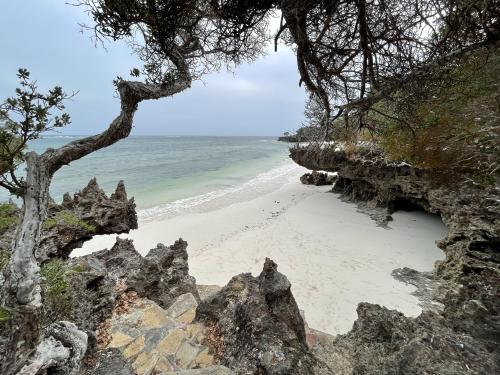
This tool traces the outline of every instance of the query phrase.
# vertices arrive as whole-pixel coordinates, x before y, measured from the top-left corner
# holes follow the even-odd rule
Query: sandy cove
[[[408,316],[417,316],[421,311],[418,299],[411,294],[415,288],[395,280],[390,274],[393,269],[407,266],[420,271],[431,271],[436,260],[443,259],[444,255],[434,243],[446,234],[446,229],[440,219],[421,212],[396,212],[388,230],[381,228],[365,214],[358,211],[356,205],[342,201],[338,195],[330,192],[331,186],[316,187],[301,185],[299,177],[305,170],[297,167],[285,180],[274,181],[275,189],[256,198],[245,200],[202,213],[188,213],[156,221],[139,223],[139,229],[123,236],[133,239],[136,249],[144,255],[158,243],[170,244],[180,237],[188,241],[190,272],[200,284],[225,285],[232,276],[245,272],[260,273],[265,257],[271,257],[279,266],[279,270],[289,278],[292,284],[292,290],[300,309],[304,310],[307,322],[313,328],[333,334],[348,332],[356,318],[356,305],[362,301],[376,303],[402,312]],[[115,236],[98,236],[73,253],[79,255],[113,246]]]

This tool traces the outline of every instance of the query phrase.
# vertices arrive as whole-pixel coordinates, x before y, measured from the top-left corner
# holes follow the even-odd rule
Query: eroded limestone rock
[[[74,248],[81,247],[84,242],[90,239],[95,235],[128,233],[131,229],[137,229],[137,219],[134,198],[128,200],[123,181],[118,183],[115,193],[108,197],[98,185],[95,179],[91,179],[87,186],[71,198],[68,193],[64,194],[62,205],[53,204],[49,206],[47,218],[44,222],[40,247],[36,255],[40,262],[52,257],[68,258]]]
[[[221,364],[230,368],[238,374],[312,374],[316,362],[308,350],[304,323],[290,289],[291,285],[287,278],[277,271],[277,266],[271,259],[266,259],[262,273],[257,278],[249,274],[243,274],[233,277],[228,284],[217,293],[202,301],[198,307],[195,320],[210,325],[213,332],[211,344]]]
[[[177,297],[190,292],[198,302],[199,298],[194,279],[189,273],[187,247],[187,242],[180,239],[171,246],[166,246],[159,244],[144,257],[136,251],[131,240],[117,238],[115,245],[109,250],[103,250],[83,257],[75,258],[72,262],[91,265],[96,268],[105,270],[114,281],[122,280],[129,290],[135,290],[140,296],[153,300],[164,308],[168,308]]]
[[[381,152],[373,150],[352,154],[330,148],[320,149],[296,148],[291,150],[291,158],[306,168],[337,172],[339,177],[334,187],[335,191],[365,207],[380,209],[374,217],[384,222],[394,210],[419,207],[430,213],[439,214],[448,228],[448,235],[437,244],[445,253],[446,259],[438,263],[432,275],[411,280],[417,287],[431,283],[435,286],[431,296],[426,296],[427,309],[431,309],[415,319],[407,318],[395,311],[390,311],[375,305],[361,304],[358,309],[358,318],[352,331],[335,341],[325,350],[345,364],[344,370],[336,369],[340,373],[371,374],[394,374],[403,373],[426,374],[432,373],[449,374],[487,374],[500,372],[500,356],[498,350],[500,343],[500,300],[498,296],[500,289],[500,186],[484,187],[468,181],[453,180],[444,185],[435,185],[428,171],[416,168],[405,163],[387,163]],[[434,308],[433,299],[443,304],[443,308]],[[406,269],[404,274],[416,276],[410,270]]]

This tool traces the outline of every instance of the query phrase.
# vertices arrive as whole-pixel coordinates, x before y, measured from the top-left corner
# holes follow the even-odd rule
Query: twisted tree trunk
[[[22,367],[26,368],[32,366],[36,358],[29,363],[31,356],[41,351],[36,345],[47,346],[47,339],[43,341],[39,318],[42,303],[39,272],[40,268],[35,257],[40,241],[40,234],[43,222],[46,218],[51,180],[56,171],[62,167],[93,152],[111,145],[128,136],[132,128],[134,115],[140,102],[144,100],[155,99],[171,96],[188,88],[191,84],[191,77],[187,69],[187,65],[181,60],[178,66],[180,74],[178,79],[166,85],[159,86],[138,82],[122,81],[117,84],[121,102],[121,112],[104,132],[72,142],[58,149],[49,149],[41,155],[32,152],[27,154],[27,177],[25,186],[23,215],[12,244],[11,258],[4,272],[5,280],[2,291],[2,302],[9,314],[9,321],[0,328],[0,374],[15,374]],[[59,356],[60,360],[68,359]]]
[[[26,154],[27,174],[25,192],[23,199],[23,214],[21,223],[18,227],[12,245],[12,251],[9,263],[5,271],[5,282],[3,286],[3,305],[9,310],[9,318],[3,330],[6,334],[2,334],[4,340],[1,351],[0,373],[7,374],[16,370],[15,365],[23,363],[31,354],[40,337],[40,330],[39,317],[41,302],[39,275],[40,268],[35,259],[35,251],[39,246],[41,225],[46,215],[49,197],[49,189],[51,178],[47,166],[42,157],[33,152]]]

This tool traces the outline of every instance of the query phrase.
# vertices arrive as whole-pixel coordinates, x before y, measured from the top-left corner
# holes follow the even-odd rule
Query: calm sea
[[[99,184],[108,194],[112,192],[120,179],[124,180],[128,194],[135,197],[138,208],[152,215],[158,207],[172,202],[189,204],[221,195],[252,183],[255,179],[262,180],[283,172],[290,164],[288,157],[288,145],[268,137],[189,137],[157,136],[132,136],[62,168],[55,176],[51,188],[51,196],[59,202],[65,192],[73,193],[84,187],[90,179],[95,176]],[[55,136],[37,140],[30,145],[31,149],[41,153],[49,147],[59,147],[79,137]],[[0,191],[0,201],[8,198],[5,191]]]

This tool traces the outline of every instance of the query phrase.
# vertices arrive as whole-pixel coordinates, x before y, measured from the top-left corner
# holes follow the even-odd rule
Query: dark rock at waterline
[[[300,141],[299,137],[295,135],[291,135],[287,136],[282,136],[278,137],[278,141],[287,142],[291,143],[298,142]]]
[[[439,214],[448,228],[447,237],[437,242],[447,258],[437,263],[431,279],[440,287],[433,291],[433,298],[445,305],[440,313],[425,312],[416,319],[407,318],[396,312],[368,304],[361,304],[358,310],[358,318],[352,331],[336,340],[321,351],[345,366],[333,373],[378,374],[398,374],[402,373],[423,374],[487,374],[500,373],[500,319],[500,251],[500,186],[480,186],[469,181],[455,180],[445,185],[437,185],[433,182],[429,172],[404,163],[388,163],[380,151],[369,150],[353,154],[327,149],[293,148],[290,157],[300,165],[310,169],[337,172],[339,177],[334,187],[334,191],[359,204],[362,208],[375,209],[379,214],[373,216],[378,220],[385,221],[393,211],[402,210],[422,209],[433,214]]]
[[[311,172],[313,173],[306,173],[300,177],[300,178],[301,183],[308,185],[322,186],[323,185],[330,185],[334,184],[337,178],[335,175],[330,175],[326,173],[314,171]]]
[[[213,326],[219,337],[220,359],[221,363],[239,374],[312,374],[316,362],[307,348],[304,323],[290,289],[291,285],[286,277],[277,271],[277,266],[271,259],[266,259],[262,273],[257,278],[248,273],[233,277],[227,285],[214,295],[201,302],[197,309],[195,320],[202,321]]]
[[[96,235],[128,233],[131,229],[137,229],[137,218],[134,199],[128,199],[123,180],[118,183],[115,193],[108,197],[98,185],[95,179],[91,179],[87,186],[71,198],[69,194],[65,194],[61,205],[53,204],[49,206],[48,214],[43,226],[41,243],[36,255],[40,262],[53,257],[68,258],[74,248],[81,247],[83,243]]]

